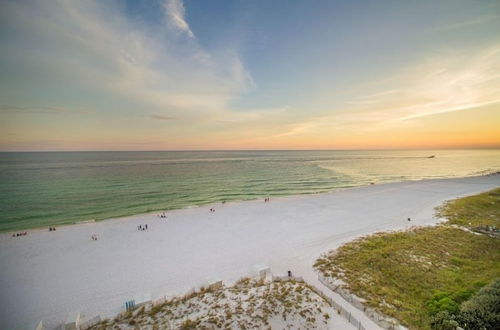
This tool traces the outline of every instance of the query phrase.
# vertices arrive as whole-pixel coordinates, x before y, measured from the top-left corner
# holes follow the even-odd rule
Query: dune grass
[[[437,209],[437,215],[444,218],[448,219],[448,223],[453,224],[470,227],[487,226],[485,225],[500,227],[500,188],[498,188],[493,190],[480,194],[463,198],[450,201]]]
[[[386,315],[392,316],[411,329],[429,329],[436,296],[441,298],[443,303],[454,299],[453,303],[460,303],[483,286],[500,276],[500,239],[477,234],[445,224],[435,227],[415,228],[405,232],[379,233],[350,242],[318,259],[314,265],[324,276],[342,279],[350,291],[365,299],[367,304]],[[472,226],[479,224],[484,225],[485,217],[491,224],[499,221],[499,189],[491,192],[446,203],[438,212],[452,216],[452,224],[472,223]]]
[[[217,289],[203,288],[189,293],[182,297],[175,297],[155,306],[149,304],[131,312],[122,313],[114,318],[105,320],[91,328],[91,330],[124,329],[260,329],[269,329],[278,323],[280,328],[293,328],[312,329],[325,328],[330,318],[333,314],[333,310],[326,301],[305,283],[293,281],[279,282],[266,282],[262,280],[253,278],[243,278],[230,287],[223,286]]]

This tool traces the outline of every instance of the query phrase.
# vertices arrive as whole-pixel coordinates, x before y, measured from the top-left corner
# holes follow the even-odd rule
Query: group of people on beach
[[[143,231],[148,230],[148,225],[146,224],[144,225],[140,225],[136,228],[140,231]],[[29,233],[26,232],[22,232],[20,233],[16,233],[12,235],[12,237],[16,237],[25,236]],[[96,241],[98,238],[96,234],[91,234],[91,239]],[[164,212],[159,215],[160,218],[167,218],[167,216]],[[56,231],[56,227],[49,227],[49,231]],[[271,198],[267,197],[264,200],[264,202],[269,202]],[[210,212],[213,213],[215,212],[215,208],[210,208]],[[225,199],[223,202],[222,200],[222,204],[226,203]]]

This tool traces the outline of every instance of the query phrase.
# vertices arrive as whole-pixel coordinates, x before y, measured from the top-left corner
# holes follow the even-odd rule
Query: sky
[[[500,148],[500,2],[496,0],[389,1],[283,0],[242,1],[238,0],[14,0],[1,0],[0,8],[0,151],[141,150],[325,149],[456,148]]]

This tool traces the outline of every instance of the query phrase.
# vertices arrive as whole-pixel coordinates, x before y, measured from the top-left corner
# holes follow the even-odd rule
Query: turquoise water
[[[434,178],[460,177],[500,171],[500,150],[419,150],[415,151],[217,151],[195,152],[56,152],[22,153],[0,153],[0,231],[79,222],[93,219],[97,220],[160,210],[174,209],[222,201],[243,200],[274,196],[317,193],[329,191],[339,188],[365,185],[371,182],[379,183]],[[426,158],[434,154],[436,158]]]

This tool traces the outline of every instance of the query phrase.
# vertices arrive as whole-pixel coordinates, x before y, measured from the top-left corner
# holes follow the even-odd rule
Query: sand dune
[[[410,225],[434,224],[433,208],[446,200],[485,191],[500,185],[500,175],[485,176],[459,179],[433,180],[377,185],[337,191],[325,194],[276,198],[267,203],[256,201],[212,205],[168,212],[168,219],[163,219],[154,214],[141,215],[95,223],[61,227],[55,232],[44,230],[31,231],[28,236],[13,239],[9,233],[0,234],[0,329],[31,328],[41,319],[51,328],[78,312],[90,316],[99,315],[110,316],[121,310],[125,300],[148,300],[167,295],[181,294],[193,287],[209,283],[219,279],[230,282],[253,273],[257,265],[267,265],[276,273],[284,273],[289,270],[311,282],[317,283],[312,264],[319,255],[357,236],[383,230],[402,229]],[[139,224],[148,224],[148,231],[137,231]],[[96,242],[89,238],[95,233],[99,238]],[[209,212],[209,208],[215,208],[217,212]]]

